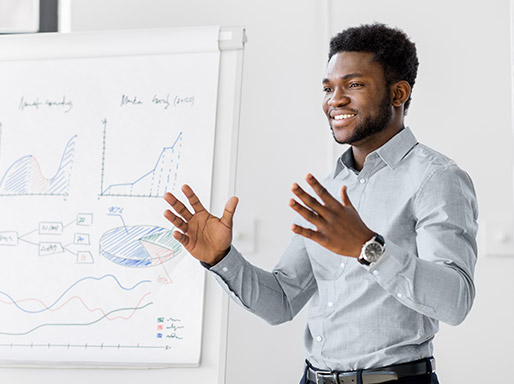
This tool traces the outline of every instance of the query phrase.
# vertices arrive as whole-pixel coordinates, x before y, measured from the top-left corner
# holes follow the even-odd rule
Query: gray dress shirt
[[[405,128],[382,147],[368,155],[360,172],[353,171],[353,156],[350,148],[338,161],[335,171],[321,183],[339,200],[341,187],[347,184],[350,199],[367,226],[385,238],[386,250],[378,262],[367,268],[353,258],[338,255],[303,237],[295,235],[273,271],[268,272],[252,265],[232,246],[227,256],[210,270],[235,301],[272,324],[278,324],[292,319],[310,299],[305,334],[306,357],[314,366],[322,369],[345,370],[363,369],[416,360],[433,355],[432,341],[441,321],[453,325],[461,323],[471,308],[475,294],[473,276],[477,255],[476,239],[477,227],[477,204],[471,178],[450,159],[418,142],[409,128]],[[299,218],[301,225],[310,226],[307,222]]]

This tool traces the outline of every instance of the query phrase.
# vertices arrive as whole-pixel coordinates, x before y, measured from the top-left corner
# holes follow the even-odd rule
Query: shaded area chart
[[[121,227],[115,228],[105,233],[100,240],[100,254],[116,264],[128,267],[146,267],[160,265],[169,260],[178,256],[182,252],[182,247],[178,241],[173,237],[173,231],[160,227],[154,226],[131,226],[129,227]]]
[[[111,184],[102,191],[101,195],[106,196],[152,197],[160,198],[168,191],[173,190],[176,184],[177,176],[180,163],[182,140],[182,133],[179,133],[173,144],[169,147],[164,147],[159,155],[154,167],[142,176],[131,182],[115,184]]]
[[[66,196],[68,193],[75,148],[75,143],[77,134],[70,139],[66,145],[58,168],[54,176],[50,178],[45,178],[41,170],[38,160],[32,155],[26,155],[17,160],[9,167],[0,180],[0,196],[17,195],[47,195]]]

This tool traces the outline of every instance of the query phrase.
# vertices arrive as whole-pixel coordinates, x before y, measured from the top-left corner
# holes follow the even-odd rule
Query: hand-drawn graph
[[[0,123],[0,255],[3,266],[0,271],[0,366],[31,366],[144,367],[197,366],[200,361],[204,323],[205,271],[180,243],[176,242],[162,214],[165,204],[161,195],[186,183],[191,185],[206,204],[211,203],[214,169],[228,177],[225,167],[214,166],[219,65],[219,52],[176,54],[138,55],[56,59],[49,58],[21,61],[0,61],[0,103],[2,107]]]
[[[103,235],[100,240],[100,253],[109,260],[117,264],[128,267],[144,267],[160,265],[173,258],[175,258],[182,252],[182,247],[178,241],[173,237],[172,231],[158,226],[131,226],[127,227],[123,226],[110,230]]]
[[[113,274],[106,274],[100,277],[88,276],[76,280],[53,299],[44,299],[33,297],[16,298],[10,293],[0,290],[0,305],[3,314],[13,311],[22,315],[23,321],[4,321],[0,327],[0,335],[9,336],[23,336],[35,333],[46,328],[63,328],[88,327],[103,321],[128,320],[134,316],[136,312],[144,309],[153,304],[148,298],[151,292],[146,292],[151,284],[151,280],[141,280],[129,286],[123,285]],[[96,295],[94,304],[91,303],[92,299],[86,294],[95,286],[102,287],[116,288],[121,301],[129,304],[121,304],[116,301],[106,301]],[[74,314],[70,316],[68,307],[74,308]],[[77,317],[78,311],[79,307],[81,314]]]
[[[104,186],[104,179],[107,121],[103,119],[104,128],[103,151],[103,156],[101,182],[101,196],[132,197],[147,197],[160,198],[168,191],[174,189],[177,179],[180,163],[182,144],[182,132],[179,133],[171,146],[162,148],[152,169],[149,165],[149,170],[144,174],[129,181]]]
[[[25,195],[37,195],[68,196],[69,185],[75,150],[75,142],[78,135],[74,135],[67,143],[65,147],[57,170],[54,176],[50,178],[45,178],[39,164],[38,160],[32,155],[26,155],[20,158],[11,164],[0,180],[0,196]]]

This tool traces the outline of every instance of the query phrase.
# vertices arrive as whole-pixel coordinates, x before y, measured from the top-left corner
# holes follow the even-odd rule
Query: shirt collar
[[[394,169],[400,162],[410,151],[418,143],[417,140],[409,127],[406,127],[398,133],[382,146],[375,151],[382,160],[386,164],[391,168]],[[354,159],[352,149],[351,147],[344,152],[337,162],[336,169],[334,175],[335,178],[343,168],[354,170]]]

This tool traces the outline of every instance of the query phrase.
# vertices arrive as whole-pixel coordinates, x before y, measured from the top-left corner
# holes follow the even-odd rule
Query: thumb
[[[233,196],[227,202],[225,206],[223,214],[220,220],[226,226],[230,228],[232,227],[233,218],[236,208],[238,204],[239,200],[237,197]]]
[[[346,185],[342,187],[341,192],[341,197],[343,204],[343,206],[348,207],[353,207],[353,206],[348,196],[347,191],[347,187]]]

